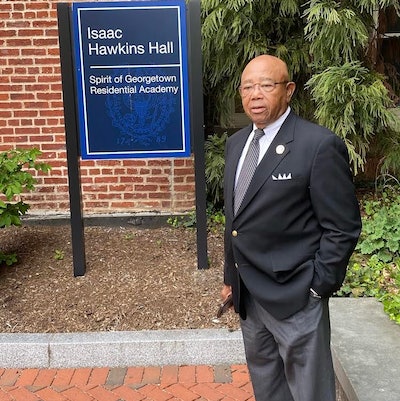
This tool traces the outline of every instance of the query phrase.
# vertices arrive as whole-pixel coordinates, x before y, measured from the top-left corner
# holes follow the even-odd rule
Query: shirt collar
[[[268,125],[263,129],[265,133],[272,132],[277,132],[280,128],[289,114],[291,110],[290,106],[288,106],[288,107],[284,113],[275,121],[269,125]],[[257,128],[255,124],[253,124],[253,131]]]

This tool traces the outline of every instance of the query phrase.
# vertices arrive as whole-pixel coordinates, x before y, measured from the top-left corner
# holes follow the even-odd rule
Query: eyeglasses
[[[257,85],[258,85],[263,93],[267,93],[271,92],[275,89],[276,85],[282,84],[286,84],[290,81],[275,82],[269,81],[265,81],[265,82],[253,84],[246,84],[242,86],[239,87],[239,90],[242,97],[245,97],[251,94]]]

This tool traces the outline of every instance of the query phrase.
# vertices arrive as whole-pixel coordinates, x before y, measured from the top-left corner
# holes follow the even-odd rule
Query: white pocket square
[[[287,173],[282,174],[280,173],[279,172],[278,176],[272,175],[272,179],[275,180],[291,180],[292,178],[292,174],[290,173],[285,174]]]

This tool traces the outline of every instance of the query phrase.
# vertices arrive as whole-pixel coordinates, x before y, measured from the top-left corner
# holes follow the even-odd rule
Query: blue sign
[[[185,0],[141,1],[120,2],[76,3],[72,5],[77,82],[78,109],[82,159],[114,159],[148,157],[181,157],[190,156],[189,101],[186,30],[186,9]]]

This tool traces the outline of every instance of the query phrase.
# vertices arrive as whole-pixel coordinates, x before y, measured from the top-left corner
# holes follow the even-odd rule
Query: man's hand
[[[223,288],[221,291],[221,296],[223,300],[223,302],[220,306],[217,312],[217,318],[219,318],[228,310],[233,306],[232,297],[231,287],[226,285],[225,284]]]
[[[231,286],[225,285],[224,285],[221,291],[221,297],[222,301],[225,301],[228,297],[228,296],[232,294],[232,290]]]

